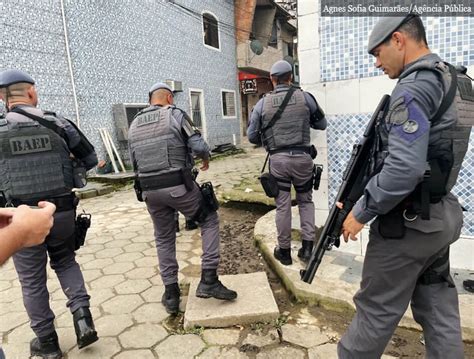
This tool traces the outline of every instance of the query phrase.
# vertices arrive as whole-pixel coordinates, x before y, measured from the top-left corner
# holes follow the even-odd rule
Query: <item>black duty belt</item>
[[[183,177],[181,171],[177,171],[164,174],[147,177],[139,177],[138,180],[143,191],[147,191],[161,189],[180,185],[184,183]]]
[[[281,148],[269,151],[270,155],[272,155],[278,153],[300,154],[307,153],[305,154],[310,154],[310,147],[304,146],[296,146],[294,147],[289,147]]]
[[[17,207],[21,205],[37,206],[39,201],[47,201],[54,204],[56,207],[56,212],[59,212],[72,210],[77,206],[78,200],[73,193],[65,196],[61,196],[48,198],[26,199],[13,199],[9,202],[12,206]],[[4,206],[8,205],[5,202]]]

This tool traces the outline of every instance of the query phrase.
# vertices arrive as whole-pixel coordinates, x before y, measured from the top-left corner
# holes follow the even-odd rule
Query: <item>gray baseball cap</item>
[[[8,87],[14,84],[21,83],[29,83],[33,85],[36,84],[34,80],[30,75],[23,71],[15,69],[10,69],[0,72],[0,88],[3,88]]]
[[[293,70],[291,64],[284,60],[281,60],[274,63],[271,68],[270,73],[271,76],[280,76],[292,71]]]
[[[173,92],[171,88],[166,84],[161,82],[157,82],[159,83],[155,83],[150,89],[149,92],[149,97],[151,97],[152,93],[157,90],[161,89],[165,89],[172,93],[173,95]]]
[[[370,54],[381,44],[394,32],[403,24],[418,15],[410,14],[406,15],[408,16],[400,17],[391,17],[389,16],[381,18],[374,27],[369,37],[368,44],[368,53]]]

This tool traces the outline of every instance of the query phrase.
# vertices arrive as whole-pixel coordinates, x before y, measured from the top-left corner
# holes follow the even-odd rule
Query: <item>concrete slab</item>
[[[238,298],[233,302],[219,300],[212,298],[208,299],[196,298],[195,293],[199,280],[195,279],[191,281],[189,295],[184,320],[184,324],[185,328],[190,328],[194,326],[213,327],[227,327],[239,324],[243,325],[256,322],[267,322],[278,318],[279,314],[278,307],[274,298],[265,272],[258,272],[256,273],[220,276],[220,279],[223,284],[238,292]]]
[[[300,244],[296,241],[292,242],[292,252],[293,264],[289,266],[284,266],[273,257],[273,249],[276,243],[275,211],[271,211],[257,221],[254,232],[255,239],[268,264],[274,269],[284,285],[298,300],[312,304],[316,304],[331,310],[353,313],[355,309],[353,301],[353,296],[359,288],[361,276],[363,256],[343,252],[337,249],[326,252],[312,284],[307,284],[300,279],[300,270],[305,269],[306,265],[298,259],[297,254]],[[458,289],[462,331],[463,330],[463,340],[474,341],[474,316],[472,315],[474,306],[474,296],[462,290],[462,279],[467,278],[470,271],[461,269],[451,268]],[[421,330],[420,326],[414,321],[411,309],[408,309],[399,325],[405,327]]]

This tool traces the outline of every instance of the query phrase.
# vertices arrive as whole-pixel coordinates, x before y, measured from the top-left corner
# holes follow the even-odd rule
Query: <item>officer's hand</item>
[[[344,222],[342,227],[342,231],[345,243],[346,242],[348,242],[349,236],[351,240],[356,241],[358,238],[355,236],[363,229],[364,225],[363,223],[358,222],[354,216],[352,210],[348,215]],[[337,206],[342,209],[342,205],[341,203],[341,207]]]
[[[45,238],[49,233],[54,221],[53,216],[56,209],[55,205],[51,203],[42,201],[38,203],[38,209],[32,209],[28,206],[22,205],[17,208],[11,218],[11,225],[16,227],[20,235],[21,245],[23,247],[28,247],[38,245],[44,242]]]
[[[10,208],[0,208],[0,229],[5,227],[9,225],[13,216],[14,213],[14,209]]]
[[[199,168],[204,171],[205,171],[209,169],[209,160],[203,160],[202,162],[202,166]]]

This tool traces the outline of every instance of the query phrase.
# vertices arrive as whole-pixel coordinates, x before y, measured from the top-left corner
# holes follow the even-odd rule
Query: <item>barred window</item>
[[[236,117],[236,112],[235,95],[235,91],[229,90],[222,90],[221,92],[222,104],[222,113],[224,118]]]

